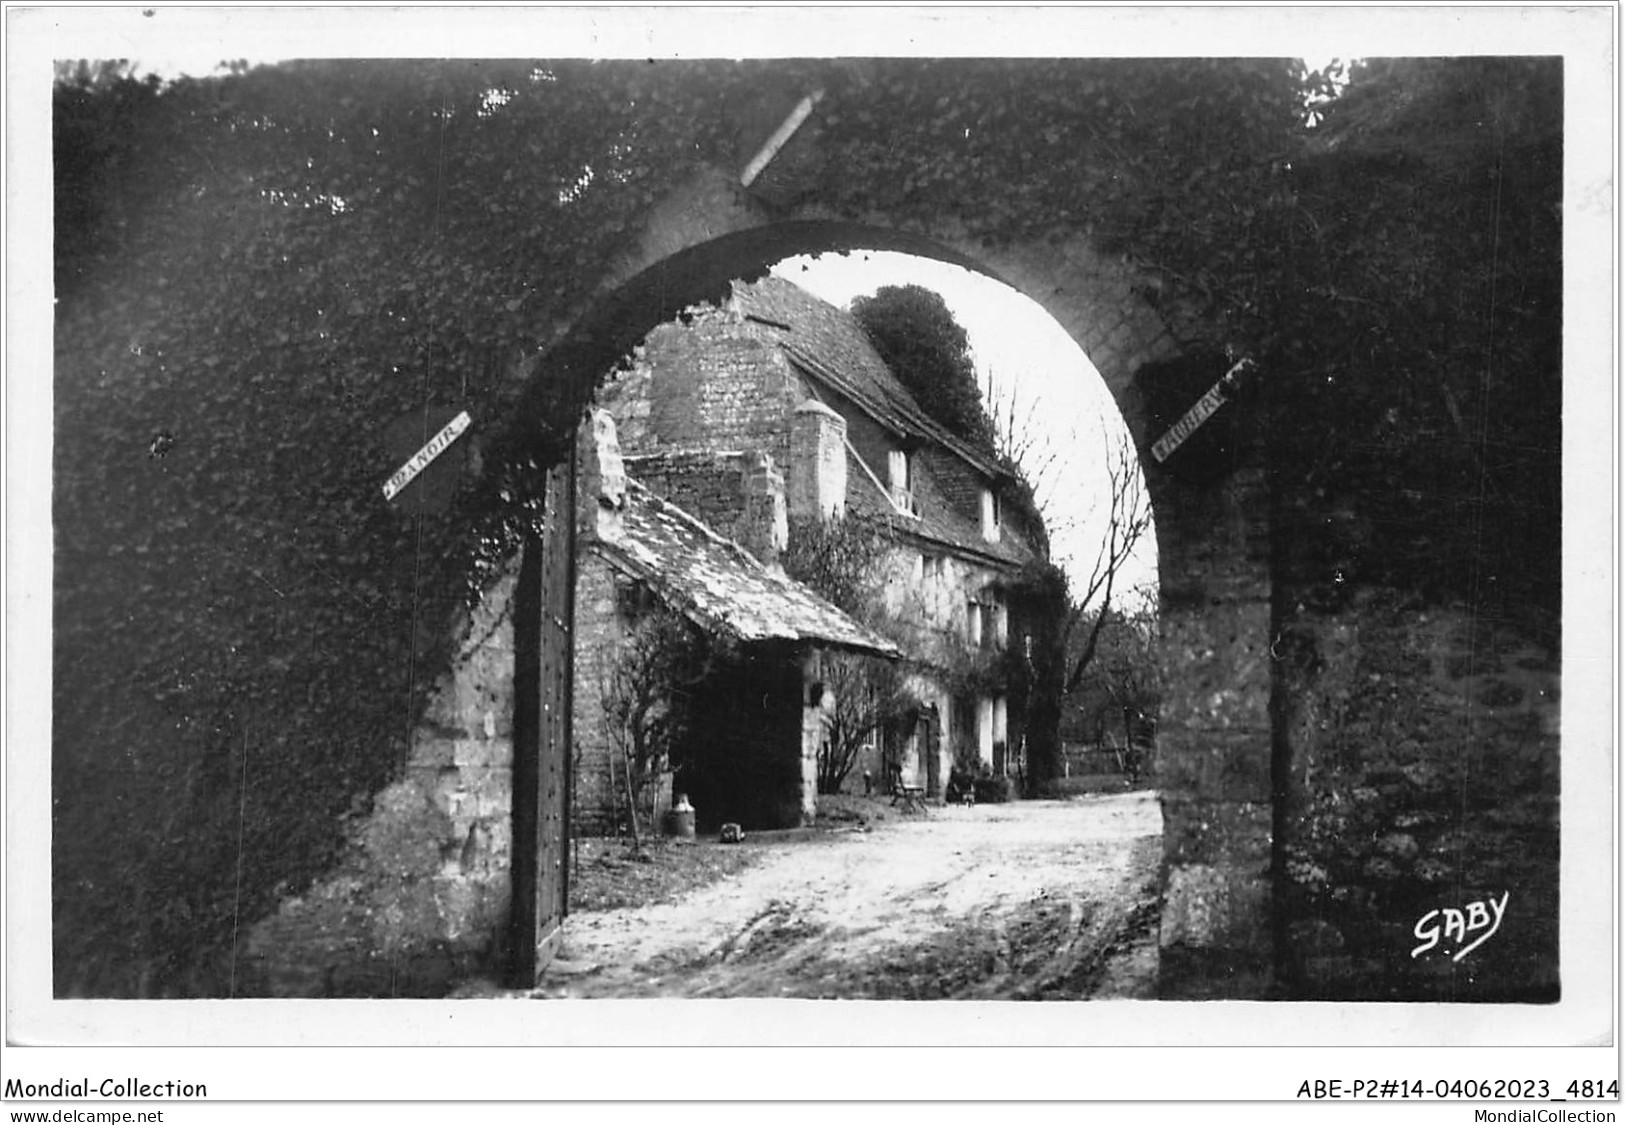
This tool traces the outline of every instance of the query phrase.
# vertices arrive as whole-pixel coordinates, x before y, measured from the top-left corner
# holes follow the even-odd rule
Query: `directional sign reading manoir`
[[[1151,449],[1152,454],[1159,463],[1163,462],[1226,402],[1237,389],[1240,375],[1253,366],[1250,360],[1242,359],[1229,369],[1223,377],[1199,399],[1182,418],[1154,443]]]
[[[383,486],[385,500],[391,500],[454,442],[457,437],[467,429],[471,423],[470,415],[465,410],[456,416],[396,471]]]

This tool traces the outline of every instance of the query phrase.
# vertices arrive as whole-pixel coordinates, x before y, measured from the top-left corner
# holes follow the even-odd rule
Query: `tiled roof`
[[[770,276],[749,284],[734,284],[734,297],[743,315],[781,330],[780,343],[788,357],[809,376],[829,385],[893,431],[938,443],[987,476],[997,478],[1010,475],[1003,467],[965,443],[929,416],[884,363],[854,317],[784,279]]]
[[[800,642],[896,657],[901,650],[779,570],[765,566],[738,544],[722,538],[695,518],[629,478],[619,542],[595,541],[613,565],[642,580],[669,605],[703,627],[746,643],[772,641]]]
[[[916,536],[933,543],[1017,566],[1030,562],[1035,553],[1016,536],[1006,535],[997,543],[989,543],[982,537],[979,526],[954,516],[946,498],[937,493],[929,475],[922,473],[915,478],[915,489],[920,515],[916,518],[899,513],[883,487],[870,478],[855,455],[849,449],[847,504],[848,512],[872,519],[883,519],[899,533]]]
[[[1007,471],[987,459],[928,417],[880,358],[851,314],[832,306],[786,280],[770,276],[754,283],[735,285],[734,296],[741,313],[773,330],[788,358],[810,378],[828,387],[892,431],[926,440],[945,449],[987,477],[1008,477]],[[1008,535],[995,544],[982,538],[979,522],[959,515],[949,497],[942,493],[928,471],[919,471],[914,482],[919,518],[898,514],[884,488],[876,483],[849,449],[847,505],[854,513],[887,520],[899,531],[934,543],[1018,566],[1033,558],[1032,550],[1016,536]]]

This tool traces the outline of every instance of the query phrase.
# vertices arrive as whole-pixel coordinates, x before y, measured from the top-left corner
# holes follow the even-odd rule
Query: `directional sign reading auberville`
[[[1160,463],[1164,461],[1227,401],[1237,388],[1240,375],[1252,366],[1252,360],[1242,359],[1230,368],[1222,378],[1199,399],[1193,407],[1151,447],[1152,456]]]
[[[448,447],[472,423],[469,414],[464,410],[449,422],[390,477],[382,487],[386,501],[391,500],[414,479]]]

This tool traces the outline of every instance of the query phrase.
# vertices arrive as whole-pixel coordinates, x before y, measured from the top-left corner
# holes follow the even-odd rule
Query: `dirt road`
[[[890,821],[863,832],[826,833],[790,842],[755,842],[771,851],[758,864],[671,904],[577,914],[566,922],[564,957],[535,995],[565,997],[780,997],[876,999],[980,999],[1148,997],[1154,963],[1155,879],[1160,850],[1160,814],[1153,794],[1131,794],[934,809],[925,816]]]

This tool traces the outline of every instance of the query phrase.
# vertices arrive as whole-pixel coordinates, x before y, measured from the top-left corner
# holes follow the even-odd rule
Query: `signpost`
[[[431,463],[450,446],[453,441],[470,426],[471,420],[467,412],[463,411],[450,421],[391,476],[383,486],[383,491],[386,501],[392,500],[397,495]]]
[[[764,144],[763,148],[755,155],[740,175],[741,186],[749,187],[807,119],[817,104],[824,96],[824,91],[820,88],[801,100],[786,119]]]
[[[1240,375],[1253,366],[1252,361],[1244,358],[1231,367],[1222,378],[1199,399],[1181,419],[1153,444],[1151,451],[1154,458],[1161,464],[1230,398],[1238,388]]]

